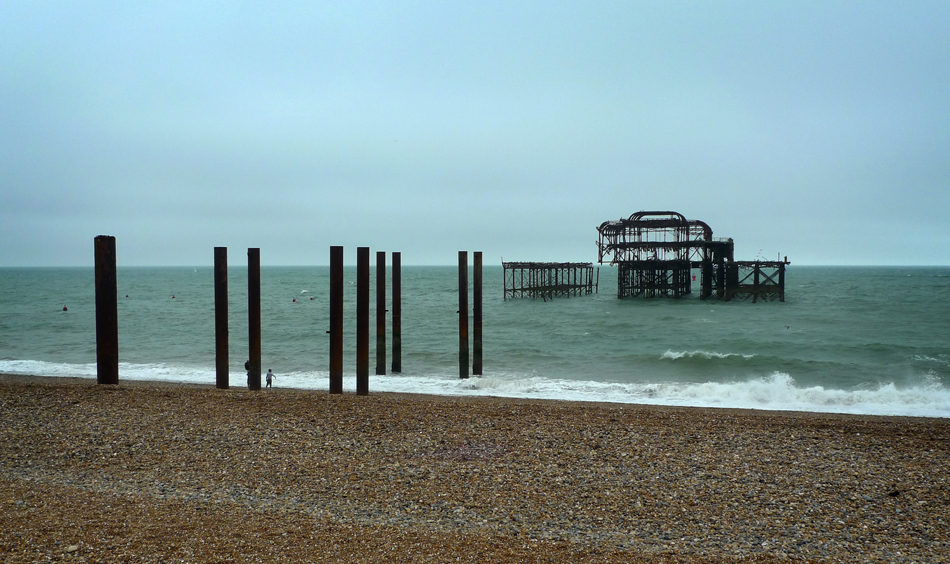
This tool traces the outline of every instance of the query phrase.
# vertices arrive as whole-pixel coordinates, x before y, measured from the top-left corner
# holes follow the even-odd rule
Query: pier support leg
[[[385,251],[379,251],[376,255],[376,284],[377,288],[376,313],[376,375],[386,375],[386,255]]]
[[[118,333],[116,255],[116,237],[101,235],[94,239],[95,264],[96,341],[97,361],[97,384],[118,384]]]
[[[357,247],[357,326],[356,391],[357,395],[368,395],[369,318],[369,276],[370,272],[369,259],[369,247]]]
[[[392,252],[392,365],[391,369],[393,373],[401,373],[401,252]]]
[[[459,369],[460,379],[464,379],[469,378],[469,354],[468,331],[468,276],[467,251],[459,251],[458,256],[459,280]]]
[[[215,349],[216,389],[229,389],[229,340],[228,305],[228,278],[227,247],[214,247],[214,254],[215,318]]]
[[[344,283],[343,268],[344,248],[340,246],[331,246],[330,251],[330,308],[329,317],[330,327],[328,332],[330,336],[329,353],[329,394],[343,394],[343,299]]]
[[[785,301],[785,263],[779,265],[779,289],[780,301],[783,302]]]
[[[249,348],[248,389],[253,390],[261,390],[261,303],[260,280],[260,248],[248,248],[248,304],[249,326]]]
[[[472,371],[472,375],[482,375],[482,362],[483,358],[482,353],[482,252],[477,251],[473,253],[473,348]]]
[[[753,277],[754,281],[753,282],[753,298],[752,303],[756,303],[758,296],[760,292],[760,267],[757,261],[754,266]]]

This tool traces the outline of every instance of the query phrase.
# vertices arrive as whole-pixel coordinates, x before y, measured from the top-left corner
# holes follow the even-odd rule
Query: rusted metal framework
[[[691,293],[692,269],[700,269],[700,297],[730,300],[737,296],[784,300],[784,269],[787,261],[734,262],[734,241],[730,238],[714,239],[712,230],[707,223],[697,220],[690,220],[681,214],[669,211],[640,211],[624,219],[603,222],[598,228],[598,262],[603,264],[605,260],[618,267],[618,297],[639,296],[651,297],[662,296],[678,298]]]
[[[785,267],[788,261],[737,261],[730,263],[726,266],[727,278],[724,300],[728,301],[738,297],[742,300],[747,300],[751,297],[753,304],[760,299],[764,301],[785,301]]]
[[[592,263],[517,262],[503,262],[504,274],[504,299],[524,297],[541,298],[545,301],[558,297],[565,297],[595,293],[599,282],[594,279],[594,268]]]

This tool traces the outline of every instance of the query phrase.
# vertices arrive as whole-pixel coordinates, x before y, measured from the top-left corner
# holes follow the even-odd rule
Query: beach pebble
[[[0,542],[31,554],[11,561],[37,561],[55,557],[55,543],[70,537],[84,539],[64,550],[88,561],[360,561],[671,562],[805,560],[819,562],[941,562],[950,551],[944,469],[950,466],[950,420],[782,413],[500,399],[393,395],[352,396],[283,389],[270,394],[205,387],[129,383],[112,386],[0,379],[0,483],[8,500],[0,513]]]

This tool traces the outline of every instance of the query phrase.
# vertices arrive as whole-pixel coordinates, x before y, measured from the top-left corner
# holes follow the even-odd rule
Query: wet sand
[[[36,562],[49,558],[81,562],[449,562],[781,562],[942,562],[950,555],[950,420],[480,398],[387,394],[331,396],[323,392],[276,388],[259,392],[157,382],[124,382],[117,386],[98,386],[93,380],[0,375],[0,562]]]

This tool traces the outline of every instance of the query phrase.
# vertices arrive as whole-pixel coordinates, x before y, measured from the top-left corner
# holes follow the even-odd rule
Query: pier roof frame
[[[709,225],[699,220],[690,220],[680,213],[672,211],[640,211],[632,214],[626,219],[604,221],[597,229],[599,233],[598,248],[598,262],[602,264],[605,257],[611,256],[610,263],[650,260],[687,260],[700,261],[706,258],[707,244],[713,241],[713,231]]]

